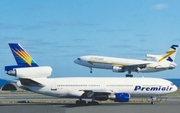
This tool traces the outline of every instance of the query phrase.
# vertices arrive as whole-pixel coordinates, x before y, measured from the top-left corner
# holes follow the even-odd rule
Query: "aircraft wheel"
[[[154,99],[155,98],[151,97],[151,102],[152,106],[154,103]]]
[[[151,102],[151,104],[154,104],[154,102]]]
[[[79,101],[81,100],[77,100],[76,103],[76,105],[86,105],[86,101],[83,100]]]
[[[95,101],[92,101],[88,102],[88,105],[99,105],[99,103]]]
[[[92,73],[92,68],[90,68],[90,73]]]
[[[131,74],[126,74],[126,77],[133,77],[133,75]]]

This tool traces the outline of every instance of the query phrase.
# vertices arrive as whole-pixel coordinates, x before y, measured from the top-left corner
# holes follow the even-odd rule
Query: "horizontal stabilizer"
[[[15,68],[22,68],[26,66],[20,65],[13,65],[11,66],[5,66],[5,71],[9,71],[14,69]]]

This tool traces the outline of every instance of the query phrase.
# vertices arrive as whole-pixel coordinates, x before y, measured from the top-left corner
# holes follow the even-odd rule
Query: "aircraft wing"
[[[19,78],[20,81],[22,85],[31,86],[38,86],[43,87],[44,85],[38,82],[31,79],[25,78]]]
[[[125,66],[123,66],[127,69],[131,69],[139,67],[140,68],[145,68],[147,64],[150,64],[148,63],[144,64],[137,64]]]
[[[94,90],[80,90],[86,92],[84,94],[88,97],[90,97],[100,95],[109,95],[114,92],[112,90],[100,89],[96,89]]]
[[[112,66],[118,66],[123,67],[124,70],[136,70],[138,68],[143,69],[141,68],[146,68],[147,65],[151,63],[144,63],[142,64],[137,64],[127,65],[121,66],[123,65],[119,66],[121,65],[116,65],[116,64]]]

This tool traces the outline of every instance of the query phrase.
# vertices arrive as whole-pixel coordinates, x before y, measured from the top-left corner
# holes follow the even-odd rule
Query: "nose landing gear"
[[[90,73],[92,73],[92,68],[90,68]]]

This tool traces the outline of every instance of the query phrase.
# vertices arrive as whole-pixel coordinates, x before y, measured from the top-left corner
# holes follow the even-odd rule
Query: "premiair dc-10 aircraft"
[[[102,56],[96,56],[92,55],[82,56],[73,61],[75,62],[75,63],[80,65],[85,66],[90,68],[90,72],[92,73],[92,68],[107,69],[111,70],[114,72],[122,73],[127,71],[126,77],[132,77],[134,76],[130,73],[133,72],[138,72],[144,73],[157,72],[161,71],[174,69],[177,65],[174,61],[178,49],[178,45],[172,45],[168,51],[167,50],[165,54],[159,55],[147,54],[146,59],[144,60],[133,59],[119,58],[110,57]]]
[[[14,43],[9,43],[10,48],[15,58],[17,65],[9,66],[5,66],[5,70],[8,74],[19,78],[17,84],[20,88],[34,92],[46,95],[62,98],[77,98],[76,104],[81,105],[85,105],[86,103],[85,99],[89,98],[93,100],[88,104],[98,104],[97,100],[103,101],[108,99],[113,100],[117,102],[127,102],[133,97],[149,97],[152,99],[151,104],[154,104],[154,97],[157,97],[177,91],[177,87],[171,82],[167,80],[158,78],[131,78],[109,77],[75,77],[53,78],[48,78],[52,72],[52,68],[48,66],[39,66],[32,58],[22,47],[20,44]]]

